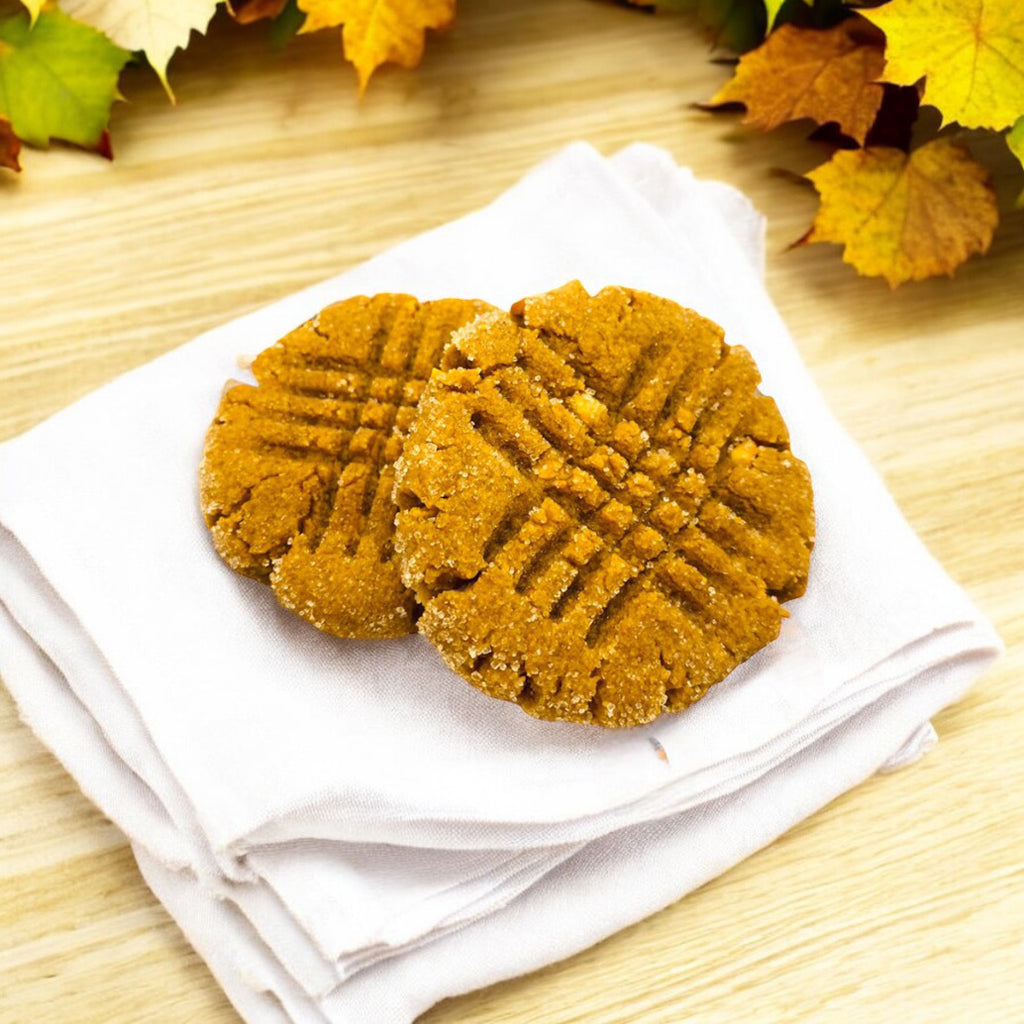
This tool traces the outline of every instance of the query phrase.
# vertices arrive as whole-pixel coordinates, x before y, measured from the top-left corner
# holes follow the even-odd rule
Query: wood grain
[[[1004,1021],[1024,1019],[1024,764],[1016,745],[1024,723],[1014,685],[1024,673],[1024,219],[1007,211],[991,254],[966,265],[955,278],[890,290],[854,275],[831,246],[785,251],[813,216],[814,195],[772,169],[804,172],[825,156],[795,127],[761,138],[693,108],[725,78],[691,25],[583,0],[516,0],[490,5],[465,1],[453,31],[432,38],[419,72],[380,72],[361,104],[333,33],[305,37],[279,52],[222,19],[171,67],[179,105],[170,107],[151,73],[132,70],[113,120],[114,164],[70,150],[24,154],[24,174],[0,176],[7,260],[0,298],[0,437],[12,436],[96,386],[219,323],[357,263],[395,242],[489,201],[539,159],[570,139],[586,138],[606,153],[635,140],[655,142],[703,176],[721,177],[745,190],[769,216],[769,287],[821,389],[874,462],[925,542],[1001,630],[1009,652],[966,699],[939,717],[940,746],[916,767],[866,783],[692,896],[560,965],[441,1004],[422,1017],[424,1024],[598,1024],[691,1021]],[[238,1019],[207,972],[142,882],[119,832],[97,812],[18,718],[6,691],[0,693],[0,1022],[230,1022]],[[1021,183],[1001,141],[984,142],[1006,211]]]

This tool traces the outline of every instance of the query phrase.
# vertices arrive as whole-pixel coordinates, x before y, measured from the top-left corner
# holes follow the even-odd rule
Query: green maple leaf
[[[776,27],[778,23],[788,22],[807,27],[829,27],[839,22],[849,13],[847,5],[852,4],[856,0],[762,0],[767,16],[767,28],[769,32]]]
[[[111,105],[117,96],[117,82],[121,69],[131,55],[99,32],[54,9],[43,9],[33,25],[24,10],[0,19],[0,115],[9,121],[16,135],[26,143],[45,148],[53,138],[88,147],[97,145],[108,122]]]
[[[777,19],[781,9],[787,0],[764,0],[764,4],[767,16],[767,26],[769,31],[773,28]]]
[[[763,39],[767,29],[765,8],[763,0],[654,0],[658,10],[680,11],[693,15],[712,31],[714,44],[740,53],[753,48]]]
[[[1011,151],[1021,164],[1024,165],[1024,116],[1020,116],[1013,125],[1006,136],[1007,144]],[[1017,197],[1016,204],[1017,208],[1024,208],[1024,190]]]

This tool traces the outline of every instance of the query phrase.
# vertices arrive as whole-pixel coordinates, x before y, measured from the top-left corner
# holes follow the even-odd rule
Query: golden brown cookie
[[[327,632],[346,637],[385,639],[413,631],[416,600],[402,583],[393,555],[393,467],[424,385],[453,330],[491,307],[476,301],[450,300],[420,303],[406,294],[352,298],[326,309],[259,355],[251,367],[259,385],[236,384],[225,392],[206,439],[200,475],[201,506],[218,552],[234,570],[269,582],[280,602]]]
[[[788,433],[773,400],[758,393],[759,371],[745,349],[725,345],[720,327],[665,298],[609,287],[592,297],[575,281],[557,291],[517,303],[510,314],[487,313],[456,334],[428,384],[396,470],[396,544],[405,580],[425,607],[418,625],[451,667],[488,695],[512,701],[537,718],[628,727],[686,707],[778,634],[783,611],[779,602],[804,592],[815,525],[808,469],[789,449]]]

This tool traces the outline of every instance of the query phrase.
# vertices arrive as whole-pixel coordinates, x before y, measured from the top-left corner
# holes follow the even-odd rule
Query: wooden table
[[[965,700],[938,717],[941,745],[916,767],[865,783],[738,867],[683,901],[560,965],[437,1006],[422,1019],[430,1024],[595,1024],[694,1021],[1003,1021],[1024,1019],[1024,727],[1017,688],[1024,664],[1024,218],[1008,212],[989,257],[969,262],[956,277],[900,289],[856,277],[831,246],[785,251],[813,216],[814,194],[773,170],[806,171],[825,157],[797,128],[762,138],[693,108],[726,76],[688,23],[581,0],[462,1],[455,30],[432,39],[420,71],[379,73],[361,104],[334,33],[302,38],[279,53],[268,50],[258,29],[240,29],[222,20],[171,67],[179,105],[170,107],[149,72],[131,71],[113,119],[114,164],[67,149],[24,154],[24,175],[0,174],[5,250],[0,306],[0,438],[14,435],[87,391],[210,327],[361,261],[399,240],[484,204],[557,146],[582,136],[607,153],[635,139],[659,143],[698,172],[742,187],[769,216],[769,287],[821,389],[885,478],[916,530],[1002,632],[1009,652]],[[207,971],[141,881],[124,841],[26,728],[0,687],[0,1020],[7,1022],[226,1022],[238,1019]],[[1005,211],[1021,180],[999,142],[990,143]]]

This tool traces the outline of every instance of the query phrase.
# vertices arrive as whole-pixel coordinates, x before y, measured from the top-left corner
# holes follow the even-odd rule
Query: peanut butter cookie
[[[613,287],[591,297],[576,281],[552,293],[518,302],[509,315],[489,312],[455,334],[425,392],[396,469],[396,545],[405,580],[425,607],[418,625],[453,669],[490,696],[510,700],[541,719],[629,727],[686,707],[778,634],[785,601],[804,592],[815,530],[808,469],[790,450],[787,430],[773,400],[758,392],[759,373],[746,349],[725,345],[720,327],[665,298]]]
[[[402,582],[393,554],[393,467],[422,390],[453,330],[491,307],[475,301],[449,300],[422,303],[405,294],[353,298],[327,308],[258,356],[252,368],[259,385],[237,384],[226,390],[207,436],[200,474],[200,504],[219,554],[235,571],[269,582],[279,601],[325,631],[345,637],[380,638],[400,636],[414,630],[415,598]]]

